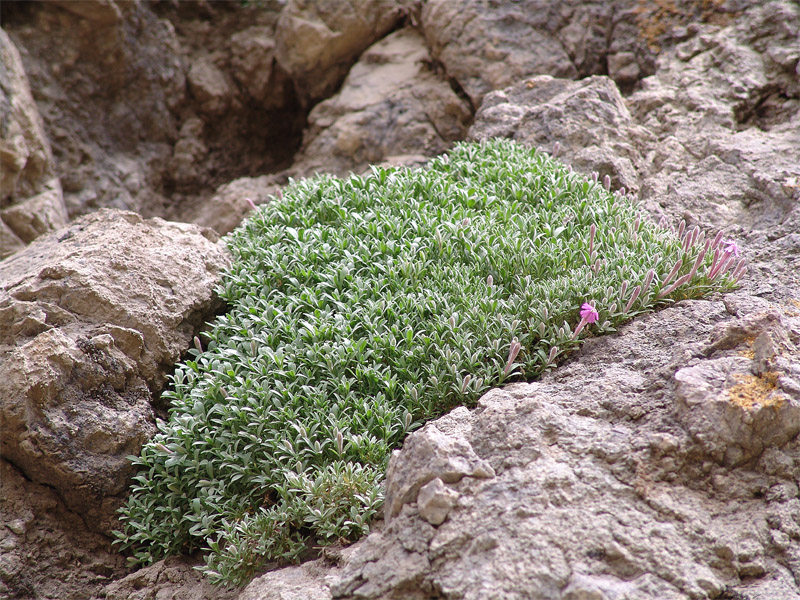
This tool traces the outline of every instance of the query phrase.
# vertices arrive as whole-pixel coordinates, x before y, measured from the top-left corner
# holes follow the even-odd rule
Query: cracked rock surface
[[[11,120],[1,123],[3,178],[0,274],[0,398],[3,414],[0,509],[0,596],[49,600],[154,599],[329,600],[336,599],[779,600],[800,598],[800,82],[800,6],[787,0],[578,1],[356,0],[349,3],[269,0],[250,3],[101,2],[4,3],[0,83]],[[230,231],[255,204],[269,202],[291,174],[362,172],[370,161],[419,166],[460,138],[478,140],[493,136],[510,137],[553,153],[580,172],[608,175],[614,189],[625,186],[654,220],[723,232],[741,248],[750,266],[738,292],[671,306],[625,325],[615,335],[590,339],[571,359],[539,380],[491,391],[472,409],[458,408],[411,435],[393,457],[387,474],[385,516],[370,536],[348,548],[330,548],[305,564],[271,570],[241,590],[214,589],[193,569],[203,557],[173,557],[129,573],[107,537],[130,475],[126,460],[151,433],[161,385],[194,333],[218,308],[211,291],[227,258],[215,235],[199,228],[108,210],[65,222],[102,206],[132,208]]]
[[[228,256],[216,233],[195,225],[168,223],[160,219],[145,220],[134,213],[105,209],[77,220],[64,229],[41,237],[22,251],[0,263],[0,408],[3,425],[2,455],[31,480],[54,488],[72,510],[84,516],[90,529],[107,533],[114,527],[113,512],[127,487],[132,468],[126,456],[138,453],[143,443],[156,431],[152,402],[161,390],[172,367],[208,314],[219,302],[212,288]]]

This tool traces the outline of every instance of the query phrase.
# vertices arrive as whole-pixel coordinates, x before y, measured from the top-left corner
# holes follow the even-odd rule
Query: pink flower
[[[591,324],[597,322],[599,318],[599,315],[595,307],[588,303],[584,303],[581,307],[580,314],[581,320],[573,333],[572,340],[576,339],[586,324]]]
[[[740,250],[738,246],[735,241],[730,239],[727,239],[722,242],[724,247],[723,249],[724,253],[733,254],[734,257],[738,257],[740,253]]]
[[[588,303],[584,303],[581,308],[580,315],[582,320],[589,324],[592,324],[598,321],[599,315],[596,309],[592,305]]]

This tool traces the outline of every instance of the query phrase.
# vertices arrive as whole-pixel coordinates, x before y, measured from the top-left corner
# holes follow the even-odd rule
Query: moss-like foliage
[[[462,145],[420,170],[374,168],[370,176],[341,179],[322,177],[292,183],[278,200],[264,207],[226,240],[235,258],[219,289],[230,310],[213,323],[204,352],[199,347],[175,372],[168,397],[172,404],[169,421],[159,423],[160,432],[133,460],[140,470],[121,517],[124,527],[117,540],[138,565],[172,554],[206,549],[206,571],[215,582],[244,583],[268,561],[297,559],[309,546],[356,539],[368,531],[370,519],[382,508],[382,476],[390,454],[411,430],[455,406],[471,404],[493,385],[537,376],[575,349],[585,336],[607,331],[656,305],[731,287],[742,269],[734,270],[733,247],[720,238],[705,241],[698,230],[674,232],[643,218],[632,201],[574,173],[546,155],[504,140]]]

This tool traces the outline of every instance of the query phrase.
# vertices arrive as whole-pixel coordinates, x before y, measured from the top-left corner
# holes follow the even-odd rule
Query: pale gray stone
[[[175,361],[189,345],[198,328],[219,303],[212,289],[227,261],[227,252],[214,232],[194,225],[169,223],[159,219],[145,220],[133,213],[105,209],[77,220],[68,227],[41,237],[25,249],[0,263],[0,324],[4,333],[0,341],[0,414],[3,424],[2,453],[31,479],[56,488],[72,509],[85,513],[92,528],[108,531],[113,525],[113,503],[127,488],[132,467],[126,456],[136,453],[155,430],[151,400],[160,392]]]
[[[434,526],[439,525],[443,523],[450,511],[457,502],[458,498],[458,492],[445,486],[441,479],[437,477],[421,488],[417,498],[417,505],[420,516]]]
[[[327,97],[341,84],[350,67],[364,50],[389,32],[401,17],[401,3],[394,0],[354,0],[344,3],[334,0],[290,0],[281,13],[277,28],[275,54],[277,61],[294,81],[299,97],[306,103],[311,103]]]
[[[361,173],[371,164],[382,163],[392,155],[413,154],[435,155],[445,151],[455,140],[463,138],[471,116],[468,104],[454,92],[446,80],[436,74],[427,63],[427,50],[420,35],[412,29],[407,28],[393,33],[367,49],[350,71],[339,92],[315,107],[309,116],[309,127],[305,133],[302,147],[291,170],[295,175],[310,175],[316,172],[327,172],[343,176],[351,172]]]

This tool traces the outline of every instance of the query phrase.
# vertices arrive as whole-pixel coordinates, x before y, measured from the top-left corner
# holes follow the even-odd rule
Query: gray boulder
[[[0,415],[3,423],[2,454],[32,480],[56,488],[71,509],[85,514],[91,528],[105,532],[113,527],[112,514],[128,484],[131,468],[126,456],[136,454],[155,430],[152,399],[157,398],[174,363],[191,343],[192,336],[220,304],[212,289],[228,257],[215,232],[192,225],[168,223],[159,219],[145,220],[133,213],[105,209],[74,221],[69,227],[43,237],[0,264]]]
[[[443,523],[433,527],[421,495],[406,494],[404,506],[388,505],[392,519],[382,533],[372,535],[354,552],[331,588],[333,598],[426,598],[436,595],[452,598],[600,598],[657,599],[712,598],[752,577],[770,577],[759,583],[775,591],[779,583],[797,595],[798,551],[789,549],[799,533],[800,503],[796,478],[800,464],[799,395],[790,380],[800,367],[800,314],[782,310],[780,331],[795,338],[772,369],[781,373],[774,391],[756,387],[755,406],[737,402],[735,387],[713,376],[723,359],[748,350],[746,337],[727,349],[712,344],[722,328],[746,328],[763,318],[764,301],[742,294],[737,296],[739,318],[733,318],[722,301],[688,301],[625,325],[618,335],[589,340],[576,359],[533,383],[512,385],[485,394],[474,411],[441,419],[451,434],[433,438],[425,430],[440,425],[438,420],[412,435],[392,461],[387,484],[388,491],[428,478],[428,471],[452,445],[451,437],[463,438],[462,445],[491,466],[495,477],[453,477],[447,487],[458,497]],[[749,464],[739,471],[713,454],[719,445]],[[427,463],[419,461],[414,450],[421,439],[439,442],[429,450]],[[686,370],[693,369],[696,395],[687,414]],[[763,422],[778,424],[784,433],[774,435]],[[731,410],[721,415],[721,402]]]
[[[290,0],[282,11],[277,27],[275,45],[275,55],[278,63],[294,82],[299,97],[305,104],[312,104],[329,96],[341,83],[353,63],[366,48],[389,32],[398,22],[402,16],[402,3],[395,0],[354,0],[344,3],[334,0]]]
[[[632,191],[639,190],[639,170],[642,160],[639,149],[645,144],[653,141],[651,134],[633,120],[615,83],[606,76],[594,76],[578,81],[554,78],[548,75],[541,75],[524,80],[506,89],[489,93],[484,99],[467,138],[471,140],[505,137],[551,152],[557,151],[558,157],[585,174],[596,172],[602,177],[609,176],[615,189],[622,187]]]
[[[393,33],[369,48],[352,68],[338,93],[315,107],[309,115],[309,126],[291,171],[298,175],[309,175],[319,171],[341,175],[365,170],[369,165],[386,161],[397,163],[415,162],[418,155],[432,156],[444,152],[456,139],[463,139],[471,114],[468,104],[456,94],[445,80],[434,72],[426,61],[427,51],[422,37],[413,29],[407,28]]]

